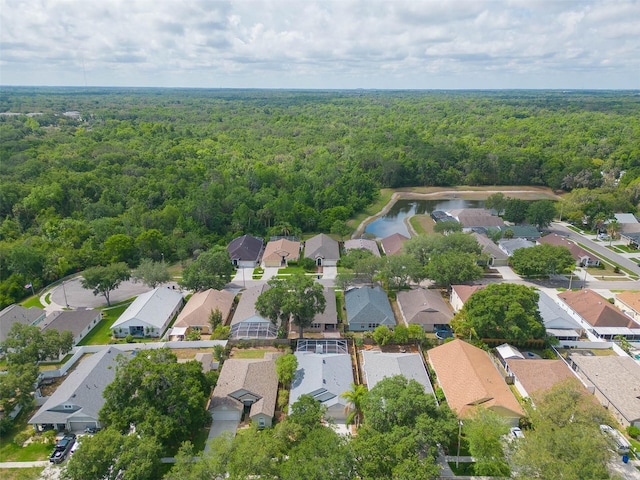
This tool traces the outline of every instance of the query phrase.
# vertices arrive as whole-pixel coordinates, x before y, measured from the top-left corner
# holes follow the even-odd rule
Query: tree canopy
[[[209,250],[200,254],[191,264],[184,268],[182,275],[181,285],[189,289],[197,291],[211,288],[221,290],[231,279],[234,269],[226,249],[220,246],[216,246]]]
[[[108,306],[110,306],[110,295],[113,290],[117,289],[120,284],[130,278],[130,271],[128,266],[123,261],[105,266],[99,266],[90,268],[84,271],[81,284],[84,288],[92,290],[94,295],[101,295],[105,297]]]
[[[576,262],[568,248],[564,246],[558,246],[546,244],[542,244],[527,248],[521,248],[516,250],[510,258],[510,264],[518,274],[528,277],[546,277],[553,274],[562,274],[571,272],[575,266]]]
[[[539,295],[534,288],[518,284],[504,283],[495,283],[473,293],[451,322],[457,336],[496,339],[502,339],[506,342],[518,344],[533,339],[545,339],[546,331],[538,307]]]

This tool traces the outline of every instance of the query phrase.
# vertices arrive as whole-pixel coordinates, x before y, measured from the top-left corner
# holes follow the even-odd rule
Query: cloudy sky
[[[440,89],[533,88],[584,89],[640,89],[640,0],[471,0],[228,0],[0,0],[0,85],[144,86],[191,87]]]

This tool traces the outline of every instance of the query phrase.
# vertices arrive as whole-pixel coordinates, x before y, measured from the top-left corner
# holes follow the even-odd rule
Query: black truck
[[[63,438],[58,441],[52,453],[49,458],[49,462],[58,464],[64,461],[71,448],[75,442],[76,436],[75,434],[65,434]]]

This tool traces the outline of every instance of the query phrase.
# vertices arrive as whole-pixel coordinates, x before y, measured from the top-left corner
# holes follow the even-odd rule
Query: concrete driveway
[[[209,451],[210,445],[210,441],[214,438],[220,437],[228,431],[231,436],[235,436],[239,423],[239,422],[230,420],[226,421],[214,420],[211,426],[208,437],[207,442],[204,449],[205,453]]]

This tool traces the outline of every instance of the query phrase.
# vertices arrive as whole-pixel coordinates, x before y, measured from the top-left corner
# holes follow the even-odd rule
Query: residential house
[[[503,376],[491,359],[488,353],[459,339],[452,341],[431,349],[427,352],[429,362],[436,374],[438,384],[441,388],[450,407],[462,419],[471,418],[479,406],[492,410],[499,414],[514,426],[518,424],[519,419],[525,415],[522,408],[505,382]]]
[[[456,220],[463,226],[463,230],[468,230],[475,227],[500,227],[504,225],[504,221],[498,216],[492,214],[489,210],[482,208],[468,208],[464,209],[458,209],[449,211],[448,214]]]
[[[615,217],[620,226],[620,238],[626,242],[630,246],[636,248],[640,245],[640,223],[634,215],[629,213],[616,213]]]
[[[265,267],[284,267],[291,261],[295,261],[299,260],[301,244],[297,241],[292,241],[282,237],[281,239],[269,241],[266,246],[263,255],[262,262]]]
[[[584,329],[580,323],[572,318],[570,314],[565,310],[553,299],[543,291],[538,290],[539,299],[538,304],[538,308],[540,313],[548,335],[554,336],[559,340],[578,341],[580,337],[584,334]]]
[[[636,291],[624,291],[616,295],[614,299],[614,304],[627,315],[633,318],[636,322],[640,322],[640,292]]]
[[[317,266],[330,266],[335,267],[340,257],[338,242],[329,236],[323,233],[315,236],[309,239],[305,242],[304,257],[309,258],[314,260]]]
[[[364,380],[370,391],[382,379],[400,375],[409,380],[414,380],[423,386],[425,393],[434,395],[433,388],[425,365],[421,355],[417,353],[386,353],[379,351],[364,350],[360,352],[362,359],[362,365]]]
[[[386,256],[390,256],[400,254],[402,253],[404,244],[409,238],[399,233],[395,233],[382,239],[380,242],[382,250]]]
[[[0,313],[0,342],[4,342],[11,328],[16,322],[24,325],[36,325],[45,319],[46,313],[44,310],[34,307],[26,308],[20,305],[13,304],[3,309]]]
[[[89,356],[83,360],[78,365],[30,419],[29,423],[39,430],[49,426],[57,430],[65,430],[73,432],[83,431],[87,427],[98,428],[102,426],[99,420],[99,412],[105,402],[103,395],[104,389],[115,379],[117,361],[117,357],[129,358],[130,354],[111,346]]]
[[[573,258],[578,266],[597,266],[600,264],[600,260],[595,255],[579,246],[574,242],[565,237],[555,234],[550,234],[538,239],[537,244],[547,244],[557,246],[563,246],[569,249]]]
[[[392,329],[395,327],[396,323],[392,309],[386,293],[380,286],[374,287],[363,287],[351,289],[345,292],[345,306],[348,320],[349,330],[354,331],[371,331],[381,325],[385,325]]]
[[[46,317],[45,321],[40,325],[43,332],[50,330],[56,330],[60,332],[70,331],[74,337],[73,345],[76,345],[102,320],[101,311],[90,309],[84,310],[71,310],[54,312]]]
[[[506,361],[505,369],[512,376],[514,385],[522,397],[528,397],[536,396],[545,392],[557,385],[570,379],[577,381],[576,376],[563,360],[559,359],[519,359],[513,358]]]
[[[468,299],[472,294],[486,287],[486,285],[452,285],[451,288],[450,303],[453,310],[456,313],[461,310]]]
[[[619,335],[631,341],[640,339],[640,325],[597,293],[589,289],[584,289],[577,291],[567,291],[559,293],[558,296],[563,302],[562,306],[577,320],[587,327],[591,332],[606,340],[610,340]]]
[[[311,324],[309,327],[302,330],[306,333],[336,332],[337,330],[338,319],[337,306],[335,291],[332,289],[324,288],[323,293],[325,300],[325,309],[323,313],[319,313],[315,315]],[[290,322],[289,328],[291,333],[299,332],[299,327]]]
[[[268,284],[262,284],[244,290],[240,297],[236,310],[231,321],[231,339],[238,339],[277,338],[277,326],[273,324],[270,319],[263,317],[256,309],[255,305],[258,298],[263,292],[270,288]]]
[[[240,421],[245,410],[248,409],[248,417],[261,428],[272,426],[278,390],[278,379],[273,356],[267,356],[263,359],[229,359],[224,362],[210,402],[213,422],[220,421]]]
[[[529,241],[522,238],[514,238],[512,239],[503,239],[498,242],[499,247],[508,257],[512,256],[515,251],[522,248],[529,248],[535,246],[535,244]]]
[[[474,232],[472,234],[476,239],[481,248],[482,252],[488,258],[487,263],[489,267],[508,266],[508,255],[502,250],[490,239],[485,235]]]
[[[589,356],[577,354],[571,354],[568,359],[571,366],[586,384],[588,390],[592,391],[601,404],[610,412],[619,423],[625,427],[633,425],[640,428],[640,365],[629,356]]]
[[[376,241],[369,239],[364,239],[351,239],[344,242],[344,249],[348,251],[349,250],[366,250],[371,252],[375,257],[381,257],[380,252]]]
[[[415,324],[421,326],[425,332],[433,332],[449,326],[450,322],[453,317],[453,313],[438,290],[418,288],[411,290],[403,290],[398,292],[397,297],[397,304],[402,315],[403,320],[406,325]]]
[[[342,397],[343,393],[349,391],[354,380],[350,354],[301,352],[297,351],[295,355],[299,363],[291,386],[289,401],[290,408],[303,395],[309,394],[326,408],[325,417],[339,423],[344,423],[349,412],[347,407],[348,401]]]
[[[130,335],[137,337],[161,337],[182,307],[183,303],[183,297],[179,291],[165,287],[158,287],[137,297],[114,323],[111,327],[114,336],[121,338]]]
[[[248,268],[252,268],[256,267],[260,264],[260,260],[264,245],[263,240],[249,235],[243,235],[232,240],[227,247],[230,259],[235,266]]]
[[[193,294],[179,314],[173,326],[172,332],[172,336],[185,338],[183,337],[192,330],[196,330],[204,334],[211,334],[211,326],[210,321],[211,313],[217,310],[221,313],[222,321],[222,325],[227,325],[234,302],[235,294],[226,290],[221,290],[209,289],[204,291],[200,291]]]

